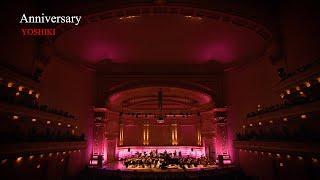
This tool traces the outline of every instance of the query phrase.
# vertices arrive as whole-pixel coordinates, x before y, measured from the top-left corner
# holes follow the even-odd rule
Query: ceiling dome
[[[269,35],[263,27],[251,21],[241,18],[222,13],[192,9],[192,15],[185,13],[181,9],[175,13],[173,13],[167,9],[166,13],[160,13],[154,9],[146,14],[145,9],[141,8],[119,10],[85,17],[82,25],[77,27],[68,28],[60,27],[57,29],[63,31],[54,41],[55,52],[66,59],[78,61],[88,64],[95,64],[103,60],[108,59],[114,63],[139,64],[200,64],[213,61],[227,66],[260,56],[264,49]]]

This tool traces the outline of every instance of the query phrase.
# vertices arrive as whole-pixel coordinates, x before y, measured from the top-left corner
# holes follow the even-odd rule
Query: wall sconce
[[[283,100],[284,97],[284,94],[282,93],[281,92],[280,96]]]
[[[307,81],[306,83],[305,81],[305,86],[309,88],[310,86],[311,88],[311,83]]]
[[[5,164],[7,161],[7,159],[3,159],[2,161],[1,159],[1,164]]]
[[[317,163],[318,161],[318,159],[314,158],[312,158],[312,162]]]
[[[292,93],[291,92],[290,89],[287,89],[286,92],[288,95]]]
[[[22,157],[18,157],[16,160],[17,163],[20,163],[22,161]]]
[[[302,114],[301,117],[301,119],[306,119],[308,117],[304,114]]]
[[[23,88],[23,86],[19,86],[18,89],[18,91],[23,91],[24,86]]]
[[[10,88],[13,87],[14,82],[13,84],[13,82],[10,82],[6,85]]]

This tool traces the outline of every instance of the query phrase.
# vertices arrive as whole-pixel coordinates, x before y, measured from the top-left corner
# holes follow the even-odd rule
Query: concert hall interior
[[[0,179],[156,179],[204,179],[208,178],[229,179],[320,179],[320,53],[319,49],[320,35],[320,13],[317,4],[311,1],[196,0],[162,0],[76,1],[61,2],[57,1],[21,2],[6,1],[1,7],[0,108],[0,161]],[[77,16],[80,24],[63,22],[55,23],[21,23],[22,14],[29,16]],[[38,34],[36,29],[46,29],[45,34]]]

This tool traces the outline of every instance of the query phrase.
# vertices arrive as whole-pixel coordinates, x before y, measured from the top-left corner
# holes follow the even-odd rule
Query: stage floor
[[[211,165],[208,167],[199,167],[183,169],[181,168],[168,168],[164,170],[163,170],[159,168],[126,168],[121,161],[118,161],[110,163],[104,165],[102,169],[111,170],[129,171],[132,172],[177,172],[194,171],[207,170],[211,170],[224,168],[226,167],[220,167],[217,165]]]

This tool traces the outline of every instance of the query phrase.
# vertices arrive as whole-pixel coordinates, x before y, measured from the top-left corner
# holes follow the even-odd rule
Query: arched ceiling
[[[167,113],[190,112],[197,112],[209,110],[213,108],[214,104],[211,97],[209,95],[199,91],[192,90],[174,87],[142,87],[118,92],[109,96],[107,104],[108,109],[118,112],[122,112],[127,113],[127,112],[142,113],[154,113],[159,111],[159,91],[163,92],[162,93],[162,102],[163,106],[162,110]]]
[[[147,13],[143,13],[143,9],[136,8],[132,10],[128,9],[89,16],[84,19],[84,24],[78,27],[72,27],[69,31],[64,31],[54,40],[54,46],[56,53],[66,59],[73,60],[92,65],[106,59],[114,63],[127,64],[201,64],[209,62],[213,62],[224,65],[226,67],[259,57],[263,52],[269,37],[266,30],[262,26],[242,18],[219,13],[203,12],[190,9],[190,12],[179,9],[172,13],[169,9],[165,9],[165,13],[160,13],[156,9],[152,9]]]

